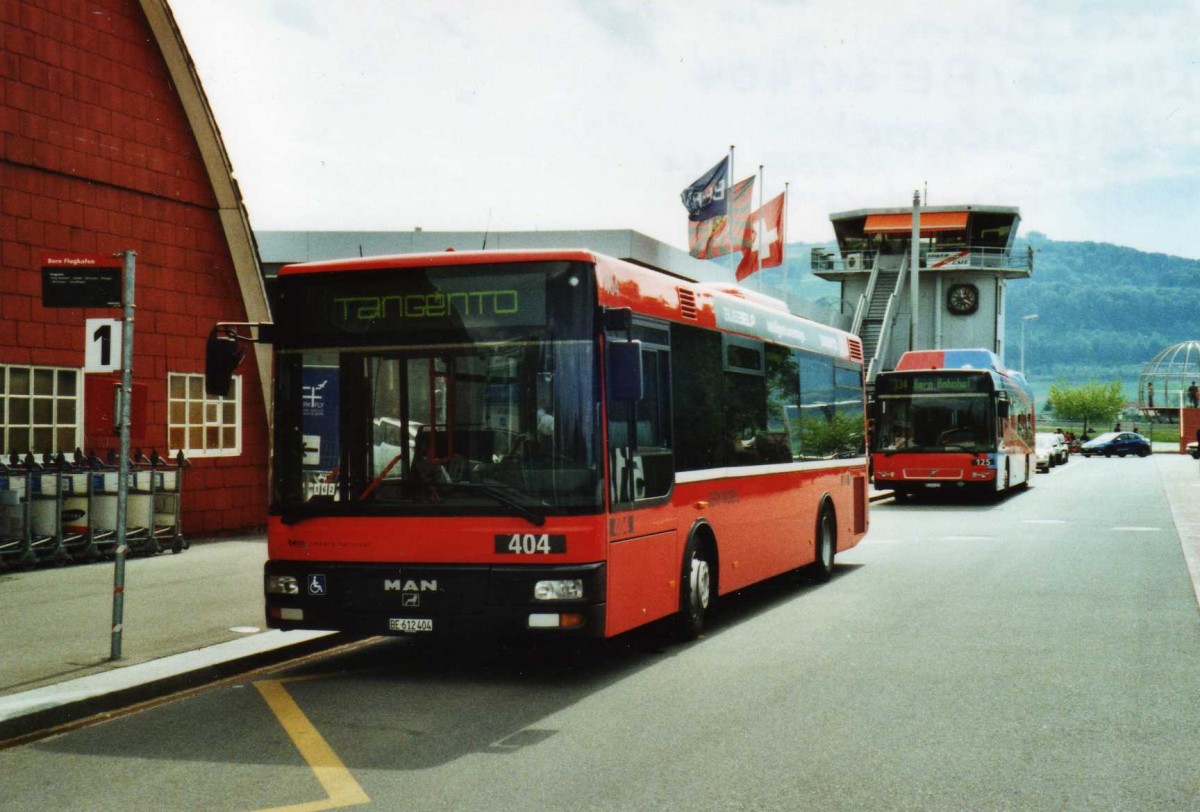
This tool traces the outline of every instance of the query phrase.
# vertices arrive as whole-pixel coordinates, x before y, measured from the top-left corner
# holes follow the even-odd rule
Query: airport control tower
[[[914,207],[867,209],[831,214],[839,253],[813,248],[812,267],[816,276],[841,283],[841,309],[854,315],[851,331],[862,337],[869,385],[880,371],[893,369],[901,354],[910,349],[987,348],[1004,358],[1005,285],[1009,279],[1027,278],[1032,272],[1032,252],[1013,252],[1020,215],[1016,207],[966,205],[933,207],[919,206],[914,195]],[[912,260],[914,230],[920,258],[914,275]]]

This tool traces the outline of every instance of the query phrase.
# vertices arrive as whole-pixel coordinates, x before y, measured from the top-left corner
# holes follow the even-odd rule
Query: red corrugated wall
[[[134,379],[147,387],[147,422],[140,432],[144,449],[167,449],[167,372],[202,372],[206,333],[217,320],[245,320],[245,312],[214,198],[196,142],[151,31],[137,3],[116,0],[90,2],[5,0],[0,10],[0,363],[82,367],[84,362],[84,318],[119,317],[119,310],[42,308],[39,260],[46,253],[111,253],[133,248],[137,253]],[[266,422],[256,368],[250,362],[243,366],[242,456],[193,459],[186,476],[183,528],[188,537],[264,524],[266,497]],[[101,450],[117,446],[117,438],[91,424],[85,426],[85,445]]]

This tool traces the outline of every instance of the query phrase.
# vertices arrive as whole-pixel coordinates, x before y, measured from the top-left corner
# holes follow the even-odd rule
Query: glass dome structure
[[[1153,418],[1172,420],[1178,418],[1178,409],[1182,406],[1192,406],[1187,393],[1193,382],[1200,386],[1200,341],[1191,340],[1171,346],[1161,351],[1144,367],[1139,379],[1138,390],[1138,406]]]

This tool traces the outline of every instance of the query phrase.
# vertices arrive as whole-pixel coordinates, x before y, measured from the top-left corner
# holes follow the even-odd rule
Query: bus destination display
[[[433,269],[417,273],[396,273],[360,274],[332,277],[328,280],[302,276],[304,287],[296,292],[284,290],[296,320],[288,319],[291,328],[299,333],[354,334],[362,336],[409,335],[439,331],[542,326],[546,321],[546,277],[541,274],[440,274]]]
[[[949,394],[987,391],[986,383],[987,377],[978,373],[967,375],[928,375],[898,376],[878,380],[877,387],[880,394]]]

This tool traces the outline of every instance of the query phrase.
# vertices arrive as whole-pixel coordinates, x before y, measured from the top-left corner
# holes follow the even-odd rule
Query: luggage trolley
[[[126,542],[131,554],[152,556],[168,548],[177,554],[189,546],[181,531],[180,519],[182,487],[182,471],[187,462],[182,452],[178,454],[176,464],[172,465],[154,450],[148,459],[139,448],[132,456],[128,479],[126,514]],[[90,537],[100,550],[111,554],[116,534],[119,472],[114,470],[115,460],[112,455],[102,470],[92,472],[90,479],[89,502]]]
[[[63,525],[64,489],[73,483],[64,477],[66,461],[60,453],[55,459],[48,454],[43,455],[42,463],[38,464],[31,454],[26,456],[25,467],[29,474],[30,546],[39,561],[59,565],[69,563],[71,559],[66,550]]]
[[[154,501],[157,478],[154,470],[144,470],[142,466],[150,462],[138,448],[134,454],[130,462],[126,515],[126,538],[131,554],[153,556],[162,549],[153,531],[154,525]]]
[[[7,466],[0,461],[0,567],[5,566],[22,569],[30,568],[37,563],[37,557],[31,548],[29,507],[30,503],[26,496],[29,492],[30,472],[11,464],[16,458],[15,453]]]
[[[91,493],[91,478],[89,474],[89,462],[80,449],[76,449],[71,463],[67,464],[60,453],[60,470],[62,497],[61,526],[64,548],[74,562],[92,562],[101,557],[101,551],[94,541],[90,529]]]
[[[97,549],[105,555],[112,555],[115,551],[117,531],[117,523],[120,475],[115,453],[110,452],[107,463],[90,473],[89,504],[89,534]],[[139,543],[148,535],[148,526],[131,526],[135,471],[128,474],[129,481],[128,498],[126,509],[126,543],[132,552],[139,547]]]
[[[187,462],[182,450],[178,452],[174,465],[152,450],[149,462],[151,467],[150,476],[151,513],[149,522],[153,538],[162,549],[170,548],[176,554],[190,547],[182,533],[180,522],[183,470]]]
[[[13,451],[5,468],[5,489],[8,493],[0,503],[3,507],[4,525],[0,530],[4,537],[0,544],[0,557],[12,566],[20,568],[30,568],[43,559],[60,561],[58,539],[53,533],[46,532],[48,522],[52,521],[54,497],[41,495],[40,491],[43,484],[39,478],[43,471],[30,452],[22,459]]]

